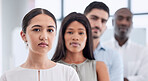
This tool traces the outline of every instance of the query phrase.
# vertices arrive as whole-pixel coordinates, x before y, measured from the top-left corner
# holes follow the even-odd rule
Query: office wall
[[[3,30],[2,35],[2,59],[3,57],[2,64],[3,68],[2,71],[4,72],[8,70],[9,69],[14,67],[14,65],[12,57],[13,57],[12,54],[12,32],[15,28],[20,27],[21,27],[21,22],[22,18],[26,13],[27,12],[29,11],[29,6],[30,8],[29,4],[30,0],[1,0],[2,2],[1,1],[2,7],[2,32]]]
[[[2,28],[1,17],[1,12],[2,14],[1,9],[2,5],[1,7],[2,3],[1,5],[2,1],[0,0],[0,66],[2,66],[2,37],[1,39],[2,35]],[[2,72],[2,67],[0,67],[0,76]]]

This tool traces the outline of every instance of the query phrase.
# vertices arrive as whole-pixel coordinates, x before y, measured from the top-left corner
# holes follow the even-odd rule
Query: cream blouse
[[[76,72],[72,67],[68,66],[58,63],[57,62],[56,66],[53,67],[49,69],[35,70],[37,69],[25,69],[27,68],[18,67],[14,69],[7,72],[1,76],[0,81],[80,81],[78,76]],[[41,76],[38,76],[39,75]]]

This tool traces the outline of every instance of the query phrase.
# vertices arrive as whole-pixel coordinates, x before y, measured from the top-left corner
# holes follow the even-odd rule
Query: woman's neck
[[[75,63],[75,64],[79,64],[85,61],[87,59],[84,57],[82,52],[77,53],[69,52],[67,50],[66,54],[66,58],[62,60],[65,62],[70,64]]]
[[[43,55],[30,53],[29,54],[27,61],[23,64],[20,66],[24,68],[37,69],[48,69],[56,65],[55,63],[50,60],[49,60],[47,55]]]

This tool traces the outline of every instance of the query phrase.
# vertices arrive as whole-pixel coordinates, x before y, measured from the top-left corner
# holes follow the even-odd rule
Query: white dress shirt
[[[129,81],[148,81],[148,76],[145,75],[148,75],[148,73],[146,67],[148,68],[148,60],[146,60],[146,55],[148,58],[148,53],[147,55],[146,50],[144,51],[142,50],[146,49],[142,46],[132,42],[129,40],[121,47],[115,39],[113,39],[109,41],[104,43],[104,45],[109,47],[119,52],[121,55],[123,59],[124,69],[124,77],[128,78]]]

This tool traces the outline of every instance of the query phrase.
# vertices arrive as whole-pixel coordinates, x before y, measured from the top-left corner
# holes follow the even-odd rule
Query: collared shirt
[[[111,49],[107,48],[102,45],[100,44],[102,43],[100,43],[97,48],[96,48],[94,52],[94,56],[97,61],[103,61],[107,66],[109,72],[110,80],[113,81],[123,81],[123,66],[122,59],[120,55],[121,54],[119,54]]]
[[[146,70],[148,70],[143,68],[147,67],[148,69],[148,65],[142,60],[146,60],[145,57],[146,56],[148,57],[147,55],[148,55],[148,54],[145,54],[147,52],[143,52],[142,54],[142,52],[144,48],[143,46],[137,44],[132,42],[129,40],[121,47],[115,39],[113,39],[109,41],[104,43],[104,45],[109,47],[112,48],[120,53],[123,59],[124,69],[124,77],[126,77],[130,80],[128,81],[147,81],[145,75],[147,75],[148,75],[148,71],[147,74],[146,74]],[[147,62],[148,64],[148,59]],[[144,63],[146,64],[143,64]]]

